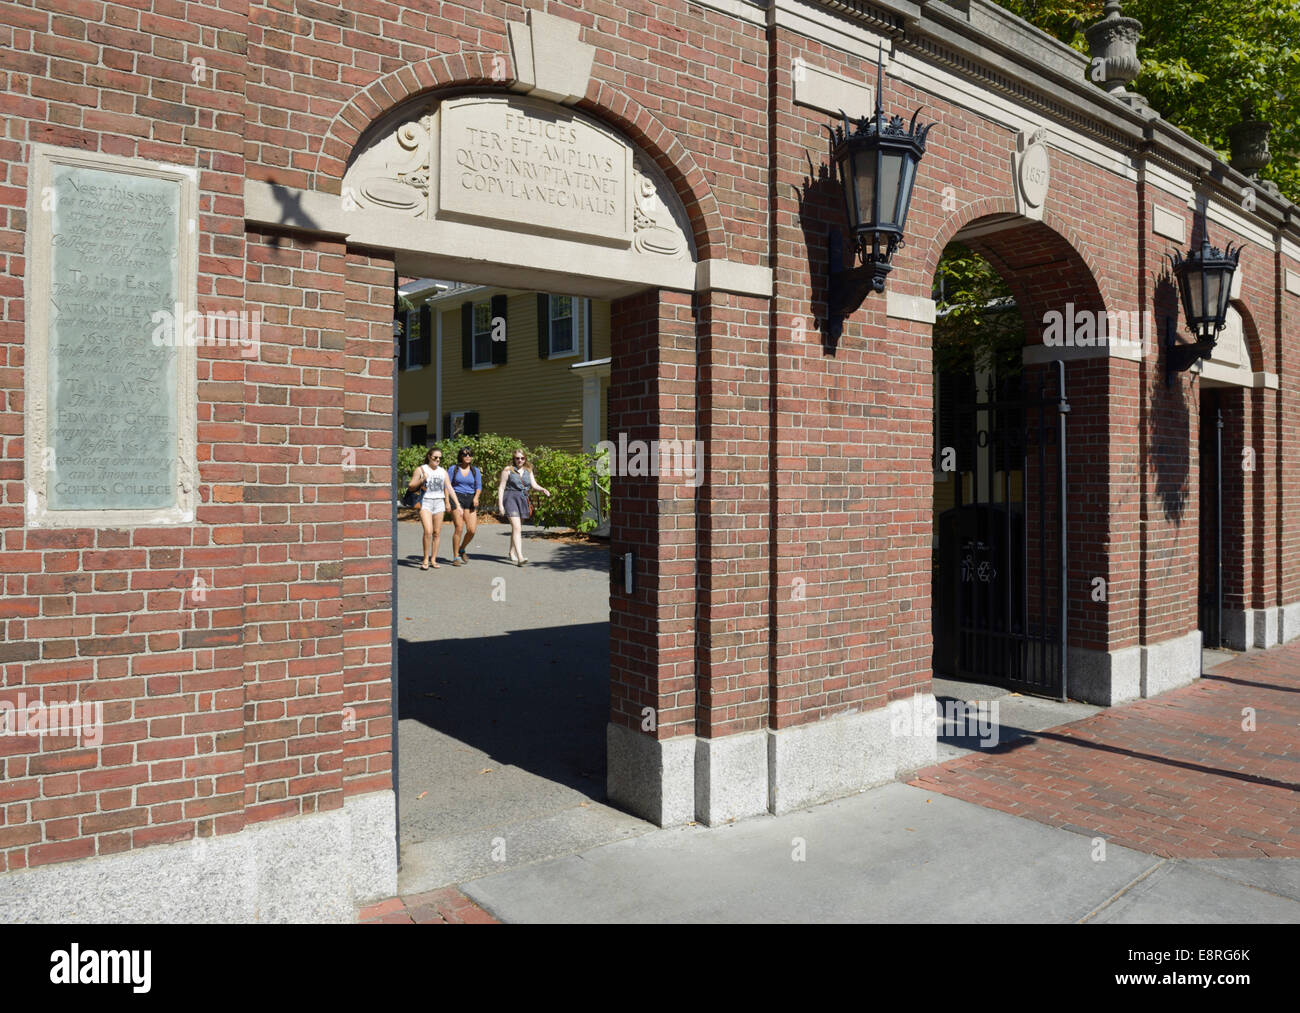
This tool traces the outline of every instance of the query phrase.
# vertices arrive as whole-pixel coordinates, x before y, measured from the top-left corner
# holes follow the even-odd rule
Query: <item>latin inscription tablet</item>
[[[133,510],[167,508],[177,505],[177,381],[178,333],[172,322],[180,301],[181,183],[174,179],[56,163],[51,166],[49,193],[50,233],[48,303],[48,365],[46,375],[46,493],[49,510]]]

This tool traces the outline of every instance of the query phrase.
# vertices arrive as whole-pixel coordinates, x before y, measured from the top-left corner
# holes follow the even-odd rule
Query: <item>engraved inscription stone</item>
[[[177,341],[168,334],[159,342],[155,320],[180,303],[181,186],[177,180],[56,163],[51,172],[46,440],[48,505],[51,510],[124,510],[174,507],[177,503]]]
[[[471,97],[443,102],[440,110],[439,215],[531,227],[543,232],[566,233],[625,246],[633,240],[632,151],[618,136],[588,118],[560,107],[520,97]]]

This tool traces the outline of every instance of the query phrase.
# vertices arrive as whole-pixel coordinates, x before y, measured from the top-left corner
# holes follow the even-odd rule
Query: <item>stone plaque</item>
[[[52,154],[39,151],[33,179],[31,240],[36,246],[29,261],[30,351],[28,434],[28,522],[102,526],[192,520],[193,422],[193,343],[186,344],[182,322],[193,303],[193,179],[185,171],[143,164],[129,168],[105,156]]]
[[[632,149],[614,133],[582,114],[532,99],[494,96],[445,100],[440,109],[439,217],[479,220],[550,233],[577,235],[592,241],[628,246],[633,239]]]
[[[1041,220],[1044,213],[1044,205],[1051,185],[1051,169],[1046,130],[1039,128],[1032,131],[1021,131],[1017,138],[1017,149],[1013,157],[1013,165],[1018,211],[1027,217]]]

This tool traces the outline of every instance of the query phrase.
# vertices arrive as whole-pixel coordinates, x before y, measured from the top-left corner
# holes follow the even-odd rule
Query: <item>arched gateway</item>
[[[1064,369],[1069,397],[1067,494],[1036,530],[1065,531],[1069,694],[1109,705],[1197,678],[1206,600],[1207,419],[1223,416],[1221,605],[1213,619],[1226,642],[1262,647],[1300,634],[1300,476],[1282,447],[1297,424],[1300,232],[1298,210],[1125,96],[1095,87],[1085,58],[986,2],[667,0],[644,12],[568,0],[537,9],[396,3],[369,13],[329,5],[251,6],[245,25],[209,5],[136,32],[105,3],[56,19],[27,9],[30,68],[13,79],[1,235],[8,268],[0,392],[4,479],[0,518],[0,703],[7,721],[20,701],[100,706],[100,720],[62,735],[1,738],[0,913],[9,919],[170,920],[203,919],[351,919],[355,903],[394,894],[394,288],[399,277],[434,277],[611,299],[610,435],[704,446],[702,481],[617,475],[610,550],[629,575],[611,583],[608,796],[613,803],[662,825],[780,813],[892,779],[934,757],[932,668],[941,643],[932,591],[936,504],[935,265],[953,239],[981,252],[1004,276],[1025,322],[1025,372]],[[829,173],[826,127],[874,108],[879,52],[886,111],[934,120],[894,271],[829,340],[829,233],[845,231],[843,196]],[[1214,243],[1244,246],[1230,336],[1199,372],[1167,373],[1167,339],[1181,328],[1161,259],[1207,229]],[[973,454],[970,471],[1026,491],[1049,474]],[[174,323],[202,314],[195,340],[152,341],[157,315]],[[1137,343],[1095,340],[1112,319],[1148,320]],[[148,52],[159,86],[145,93],[118,66]]]

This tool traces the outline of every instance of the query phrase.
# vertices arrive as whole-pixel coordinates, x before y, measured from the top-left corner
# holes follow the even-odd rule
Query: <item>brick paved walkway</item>
[[[1195,684],[1151,699],[1123,705],[1074,723],[1030,735],[986,753],[967,756],[919,771],[912,785],[1164,857],[1193,858],[1300,857],[1300,641],[1265,652],[1249,654],[1220,665]],[[1255,731],[1245,730],[1246,708],[1253,708]]]
[[[452,886],[426,893],[392,898],[364,908],[360,911],[358,921],[364,924],[500,924],[497,920],[488,914]]]

